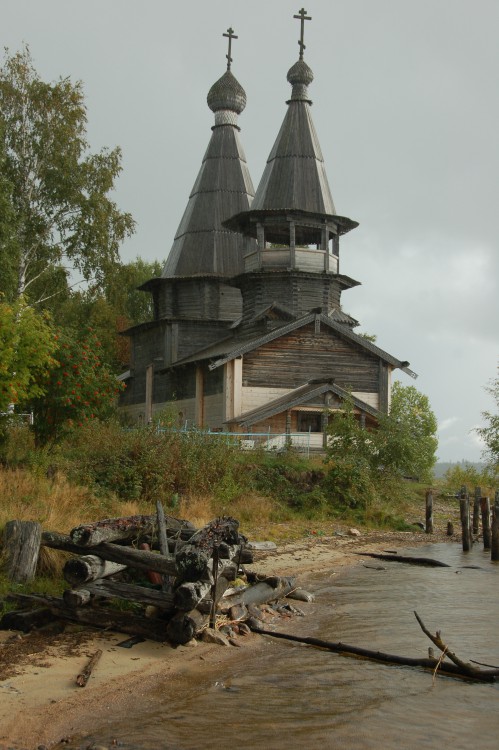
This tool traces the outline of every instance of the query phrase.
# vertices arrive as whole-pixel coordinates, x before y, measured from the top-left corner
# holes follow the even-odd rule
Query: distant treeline
[[[467,467],[471,467],[475,469],[480,472],[485,468],[485,464],[481,462],[476,462],[464,460],[457,462],[437,462],[434,467],[434,477],[437,479],[443,478],[448,470],[458,466],[462,467],[463,469]]]

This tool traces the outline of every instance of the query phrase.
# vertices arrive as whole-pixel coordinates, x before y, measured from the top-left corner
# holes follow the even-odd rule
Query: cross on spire
[[[227,70],[230,70],[232,60],[231,53],[231,47],[232,39],[238,39],[238,36],[234,35],[234,30],[230,27],[227,31],[227,33],[224,33],[223,36],[228,38],[228,54],[226,55],[227,61]]]
[[[304,38],[304,20],[312,20],[311,17],[306,15],[307,11],[303,8],[298,12],[298,14],[293,16],[294,19],[301,19],[301,28],[300,39],[298,42],[300,49],[299,60],[303,59],[303,53],[306,47],[303,40]]]

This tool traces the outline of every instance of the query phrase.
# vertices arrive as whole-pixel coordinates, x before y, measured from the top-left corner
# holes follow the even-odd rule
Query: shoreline
[[[0,671],[3,667],[2,654],[19,651],[19,660],[10,666],[17,674],[8,674],[8,668],[0,672],[0,750],[35,750],[40,747],[50,748],[72,737],[91,732],[93,719],[114,713],[122,715],[154,686],[166,678],[180,681],[235,658],[243,658],[262,645],[262,639],[254,634],[239,638],[242,648],[226,648],[198,641],[174,648],[167,644],[145,641],[129,649],[118,646],[129,637],[121,633],[76,629],[58,636],[38,634],[23,636],[13,631],[0,631]],[[430,536],[422,532],[363,531],[360,536],[309,537],[280,547],[274,552],[258,553],[255,563],[244,567],[269,575],[295,575],[299,586],[306,587],[307,577],[321,572],[340,573],[363,563],[363,559],[354,553],[407,549],[443,542],[456,542],[456,536],[451,538],[437,532]],[[85,689],[76,685],[76,677],[99,648],[103,653]]]

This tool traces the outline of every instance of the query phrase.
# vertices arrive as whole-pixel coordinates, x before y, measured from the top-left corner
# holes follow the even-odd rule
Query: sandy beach
[[[72,736],[87,732],[92,718],[105,717],[110,712],[123,713],[160,680],[182,680],[212,666],[241,656],[249,649],[259,649],[262,639],[254,633],[240,638],[242,648],[228,648],[196,641],[173,649],[169,644],[145,641],[126,649],[119,645],[129,637],[121,633],[103,632],[78,627],[58,635],[35,633],[24,636],[12,631],[0,631],[0,749],[32,750],[70,743]],[[340,574],[349,566],[366,564],[367,560],[355,553],[411,548],[434,542],[451,541],[442,533],[435,533],[430,537],[422,532],[400,532],[362,531],[358,537],[346,533],[329,537],[308,537],[298,542],[281,546],[273,553],[258,553],[258,559],[248,568],[262,573],[297,576],[297,584],[307,588],[307,577],[311,574],[324,571]],[[76,678],[96,650],[102,650],[102,655],[86,687],[76,686]]]

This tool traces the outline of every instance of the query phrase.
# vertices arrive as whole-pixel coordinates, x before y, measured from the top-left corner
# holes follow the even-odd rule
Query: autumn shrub
[[[116,397],[122,386],[103,359],[101,352],[101,342],[93,330],[89,328],[83,331],[75,331],[59,329],[54,335],[57,347],[53,354],[53,363],[41,380],[42,395],[32,401],[35,417],[33,428],[39,445],[53,444],[62,439],[76,427],[81,427],[91,421],[109,418],[115,410]]]
[[[122,499],[151,502],[159,499],[169,506],[174,496],[195,493],[211,493],[230,469],[236,449],[221,442],[218,438],[199,430],[179,431],[168,429],[158,429],[156,425],[130,429],[114,421],[106,422],[89,422],[73,432],[70,438],[61,445],[61,452],[65,469],[74,481],[90,486],[98,493],[114,493]]]
[[[447,494],[457,495],[464,486],[470,494],[473,495],[476,487],[480,487],[482,496],[494,497],[495,489],[499,484],[499,471],[492,466],[484,466],[480,467],[466,462],[461,462],[450,467],[446,472],[441,483],[442,491]]]

